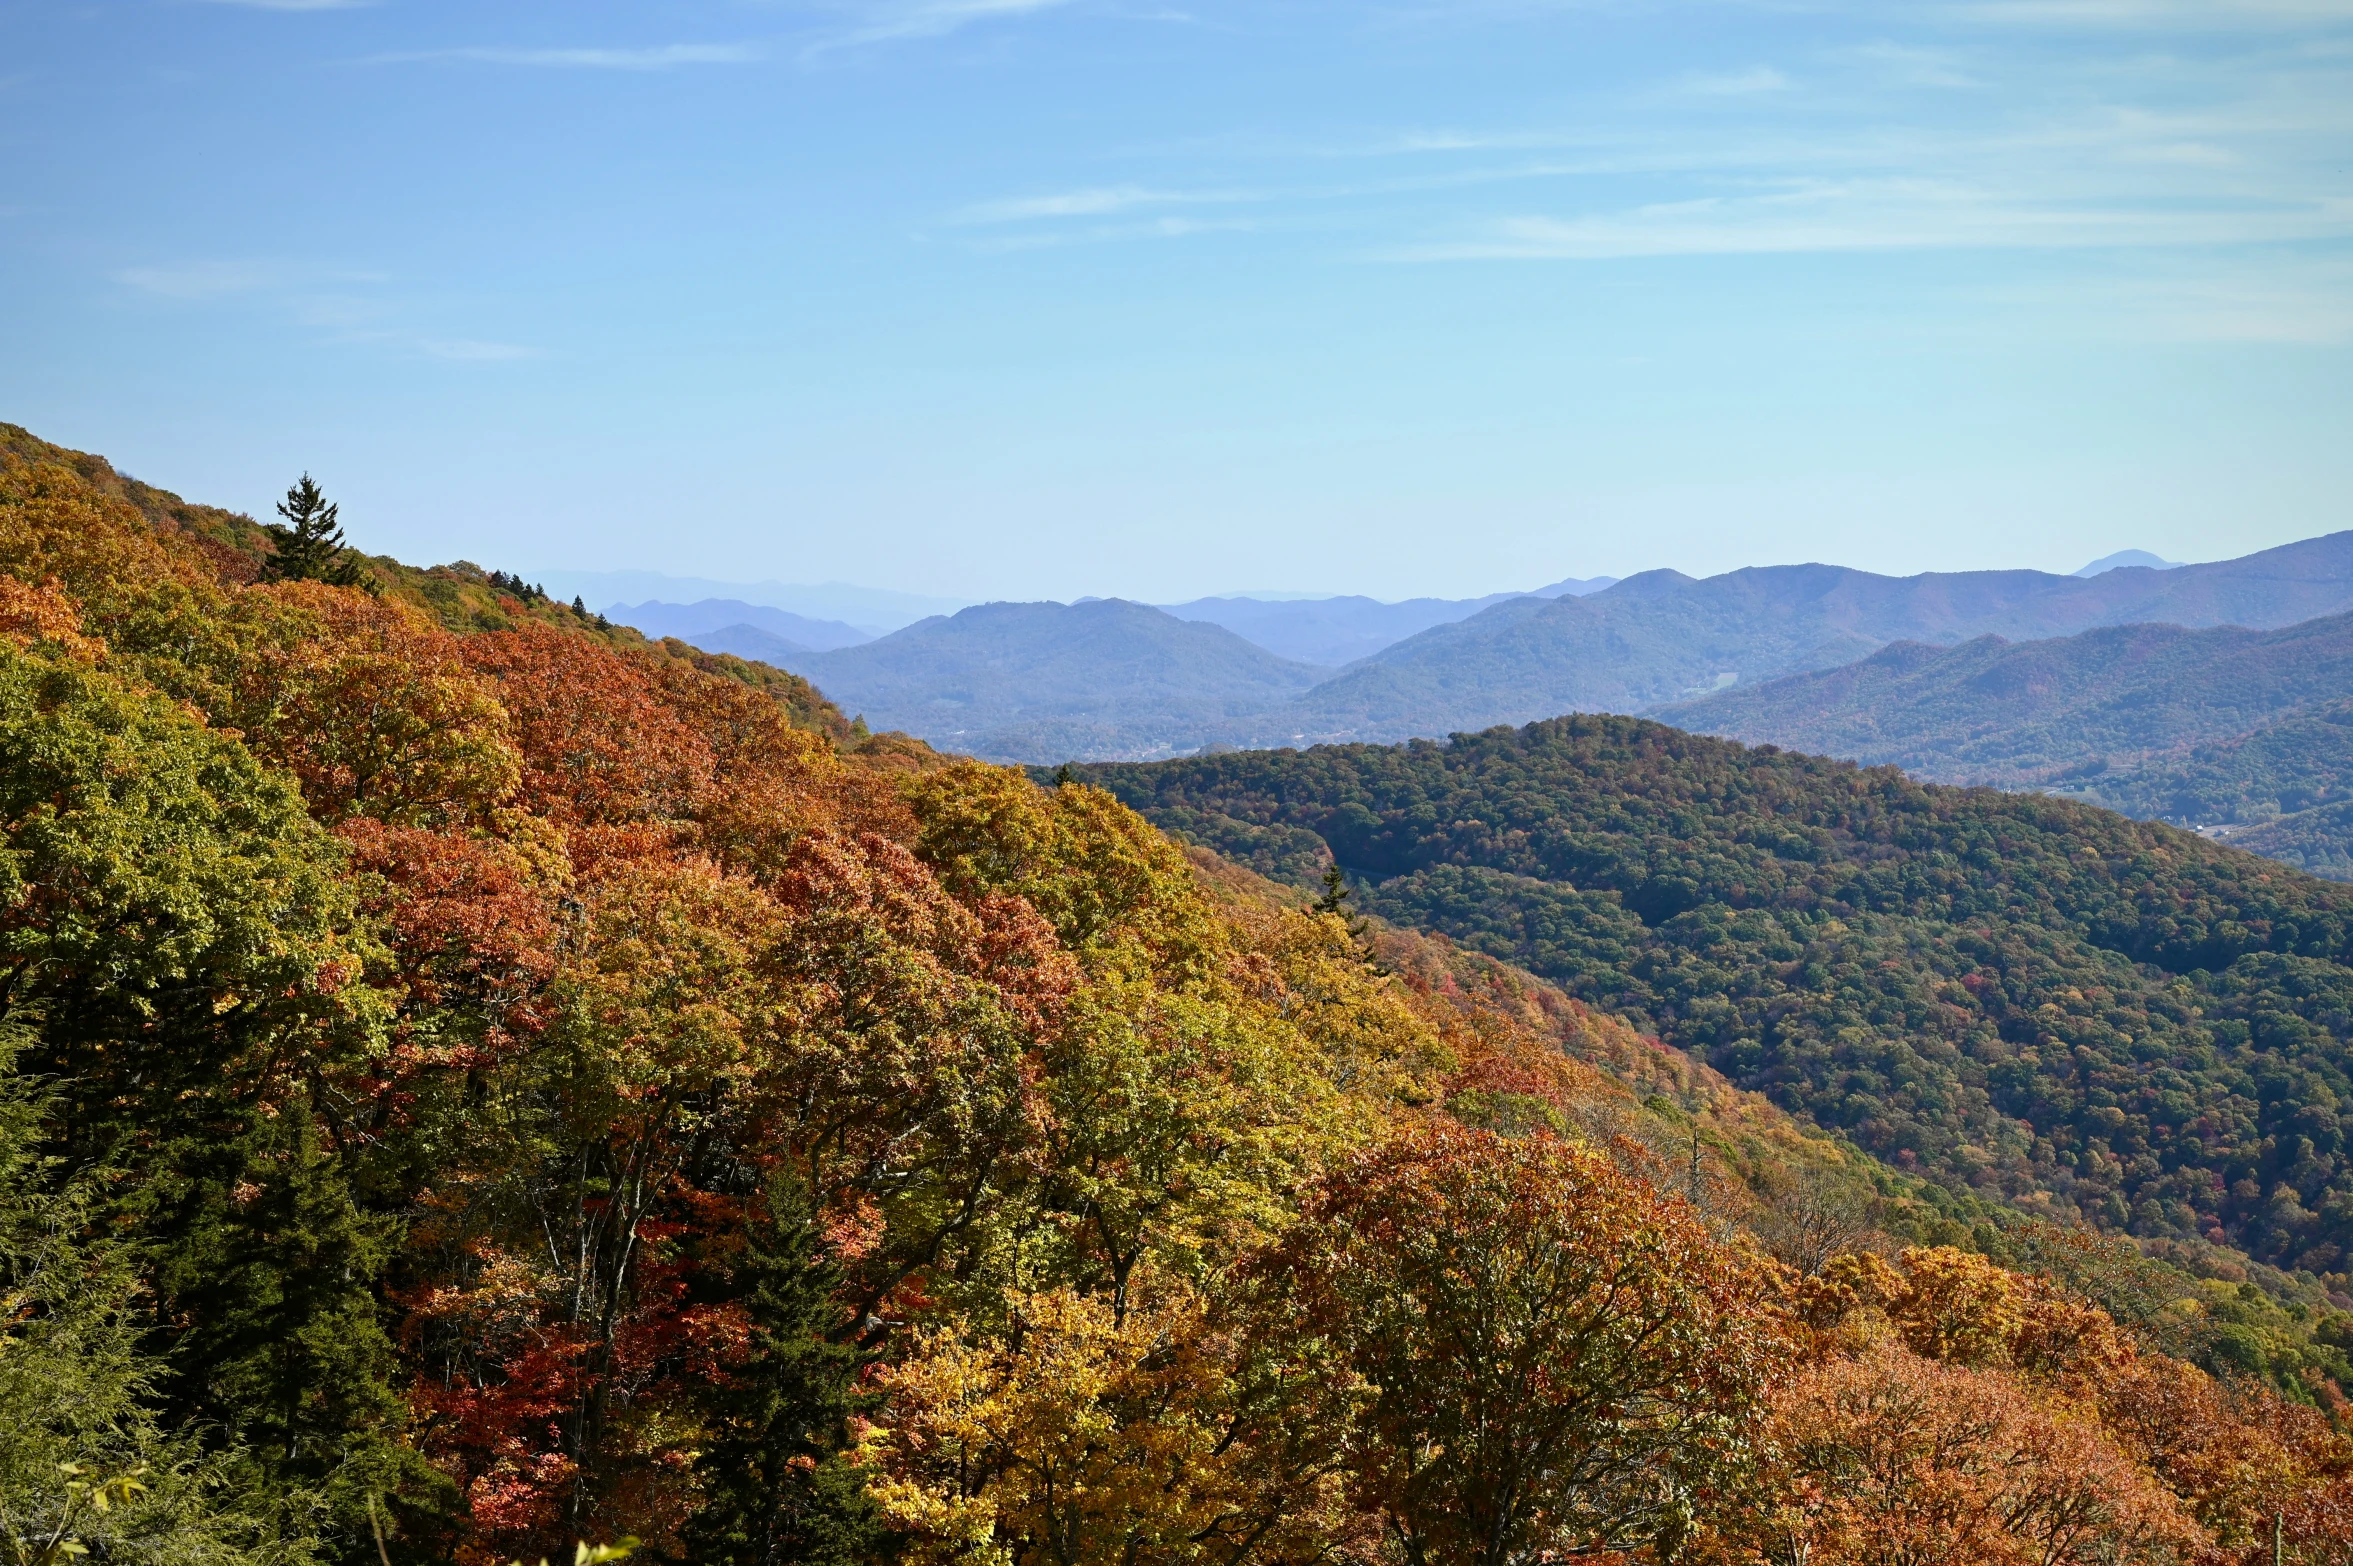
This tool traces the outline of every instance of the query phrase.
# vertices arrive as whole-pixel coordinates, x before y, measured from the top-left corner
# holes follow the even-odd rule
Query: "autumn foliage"
[[[1345,917],[1239,896],[1107,794],[885,744],[867,750],[753,681],[539,620],[459,630],[396,596],[228,569],[219,544],[161,525],[68,464],[0,464],[0,936],[17,1073],[52,1086],[17,1167],[80,1171],[74,1234],[138,1237],[117,1316],[140,1334],[142,1429],[179,1430],[244,1506],[235,1558],[506,1562],[623,1536],[676,1561],[1501,1566],[1579,1558],[1706,1562],[2223,1561],[2343,1558],[2353,1456],[2324,1395],[2302,1407],[2167,1358],[2070,1287],[1962,1252],[1830,1228],[1776,1256],[1755,1175],[1678,1151],[1633,1086],[1679,1069],[1610,1018],[1549,1013],[1368,950]],[[0,1470],[0,1506],[51,1484]]]

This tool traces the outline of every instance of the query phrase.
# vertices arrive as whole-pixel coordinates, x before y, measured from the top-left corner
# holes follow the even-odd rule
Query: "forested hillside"
[[[1320,875],[1327,853],[1361,883],[1369,908],[1524,964],[1898,1164],[2020,1204],[2183,1247],[2221,1241],[2353,1293],[2353,1163],[2346,1158],[2353,1088],[2353,892],[2175,830],[2052,799],[1917,785],[1897,773],[1707,739],[1631,718],[1576,717],[1434,743],[1238,754],[1082,772],[1166,828],[1295,883]]]
[[[1441,940],[1356,927],[1340,894],[1272,896],[1244,870],[1175,845],[1103,790],[941,757],[902,736],[862,737],[803,682],[605,626],[508,576],[351,557],[326,530],[267,533],[22,437],[0,459],[0,1554],[13,1566],[609,1561],[1037,1566],[1487,1566],[1582,1557],[1628,1562],[2333,1561],[2353,1537],[2353,1443],[2339,1424],[2353,1320],[2317,1293],[2191,1276],[2080,1227],[2038,1222],[1874,1164],[1573,996]],[[2157,945],[2245,944],[2218,879]],[[2293,883],[2264,938],[2327,946],[2335,913]],[[2296,1021],[2272,999],[2258,1050]]]

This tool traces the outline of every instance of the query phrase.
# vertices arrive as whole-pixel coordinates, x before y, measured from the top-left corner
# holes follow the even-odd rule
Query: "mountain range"
[[[1286,659],[1336,669],[1430,627],[1458,620],[1515,597],[1592,593],[1612,585],[1617,578],[1567,579],[1526,593],[1504,592],[1466,600],[1423,598],[1391,603],[1360,595],[1218,596],[1156,607],[1179,619],[1219,625]],[[610,606],[605,615],[653,637],[675,636],[708,650],[776,661],[801,653],[829,651],[879,638],[909,622],[893,620],[889,626],[818,619],[756,601],[724,596],[683,604],[660,600]]]
[[[951,749],[1012,762],[1159,758],[1203,749],[1434,737],[1578,711],[1646,712],[1871,658],[1893,642],[1948,647],[1984,638],[2045,639],[2131,623],[2274,628],[2353,610],[2353,531],[2207,565],[2108,567],[2089,577],[2026,571],[1932,573],[1899,579],[1825,564],[1753,568],[1704,579],[1656,570],[1599,589],[1578,581],[1491,602],[1212,599],[1165,609],[1120,600],[977,606],[848,646],[859,627],[837,621],[812,632],[817,622],[733,600],[629,609],[640,628],[665,627],[706,649],[766,661],[815,681],[848,710]],[[1461,607],[1476,612],[1421,628],[1335,671],[1319,661]],[[2007,783],[2038,783],[2090,756],[2021,757]],[[2237,728],[2134,740],[2142,751],[2227,738],[2260,722],[2251,707]],[[1876,754],[1830,734],[1792,735],[1774,740],[1852,755]]]
[[[2345,812],[2332,810],[2353,789],[2353,615],[2334,615],[2271,631],[2136,624],[2017,644],[1990,635],[1949,649],[1902,641],[1843,668],[1789,677],[1659,710],[1658,717],[1692,731],[1902,767],[1922,779],[2066,792],[2132,815],[2201,828],[2327,875],[2353,872]]]
[[[1513,600],[1386,647],[1292,702],[1210,737],[1235,745],[1401,740],[1524,722],[1571,711],[1645,712],[1722,689],[1852,662],[1899,640],[1949,645],[1980,636],[2049,637],[2129,622],[2276,627],[2353,609],[2353,532],[2343,532],[2228,561],[2166,569],[2123,567],[2085,578],[2030,571],[1935,573],[1899,578],[1819,564],[1744,569],[1699,581],[1674,571],[1643,572],[1592,596]]]
[[[1218,624],[1286,658],[1336,668],[1349,664],[1432,627],[1459,621],[1497,604],[1523,597],[1581,596],[1612,587],[1618,578],[1601,577],[1590,579],[1568,579],[1525,593],[1499,593],[1468,600],[1420,598],[1391,603],[1355,595],[1313,599],[1272,601],[1244,596],[1205,598],[1161,608],[1179,618]]]
[[[1246,1566],[1376,1555],[1403,1513],[1479,1517],[1490,1470],[1551,1449],[1516,1555],[1831,1560],[1893,1513],[1913,1559],[2239,1561],[2342,1559],[2353,1450],[2340,1428],[2353,1356],[2353,893],[2169,828],[2061,800],[1961,789],[1604,715],[1409,744],[1266,751],[1017,775],[859,729],[799,677],[640,633],[466,561],[426,569],[176,498],[0,424],[0,864],[12,987],[0,1055],[0,1515],[38,1519],[41,1560],[289,1566],[520,1558],[571,1539],[576,1559],[952,1561],[985,1538],[1088,1566],[1195,1553]],[[1013,689],[1122,689],[1211,710],[1219,692],[1166,682],[1207,668],[1235,701],[1317,676],[1221,628],[1115,602],[985,606],[823,654],[737,623],[882,687],[947,669],[983,718]],[[1801,1535],[1893,1443],[1896,1505]],[[1435,1528],[1434,1566],[1478,1555]]]

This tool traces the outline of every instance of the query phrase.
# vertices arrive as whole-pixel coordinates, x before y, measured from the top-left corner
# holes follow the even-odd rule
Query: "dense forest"
[[[277,528],[196,507],[10,431],[0,484],[0,1549],[10,1566],[657,1559],[677,1562],[1504,1566],[1516,1562],[2322,1562],[2353,1541],[2353,1443],[2340,1425],[2353,1316],[2177,1269],[2078,1223],[2034,1222],[1868,1160],[1561,989],[1439,939],[1364,927],[1337,883],[1312,900],[1162,835],[1103,789],[944,758],[901,736],[865,736],[802,681],[622,632],[502,571],[410,568],[350,551],[306,480]],[[2338,904],[2285,876],[2271,903],[2232,902],[2234,858],[2199,849],[2213,874],[2147,938],[2156,958],[2229,953],[2262,1032],[2213,1046],[2324,1067],[2279,974],[2330,972]],[[2302,1344],[2299,1364],[2234,1365],[2231,1330],[2255,1324]],[[1766,838],[1835,879],[1837,836]]]
[[[1274,876],[1310,883],[1332,858],[1362,884],[1368,908],[1522,963],[1895,1163],[1996,1197],[2182,1247],[2221,1242],[2346,1292],[2353,1244],[2353,1073],[2353,892],[2181,832],[2056,799],[1919,785],[1897,773],[1694,736],[1635,718],[1575,717],[1433,743],[1214,756],[1150,766],[1082,770],[1160,824]]]

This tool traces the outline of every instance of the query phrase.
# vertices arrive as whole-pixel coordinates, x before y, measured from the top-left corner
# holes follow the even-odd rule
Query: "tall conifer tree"
[[[855,1566],[882,1554],[886,1541],[862,1474],[846,1460],[847,1422],[862,1402],[857,1381],[868,1356],[849,1336],[838,1296],[842,1276],[826,1247],[804,1188],[796,1178],[782,1175],[768,1186],[768,1218],[751,1229],[741,1267],[743,1299],[752,1319],[753,1358],[719,1396],[719,1436],[705,1449],[699,1464],[709,1486],[707,1503],[687,1532],[691,1559],[720,1566]]]
[[[338,519],[338,505],[329,502],[306,471],[277,508],[285,523],[264,524],[275,545],[275,552],[263,565],[265,580],[317,580],[340,586],[358,586],[363,582],[363,571],[354,553],[347,548]]]

